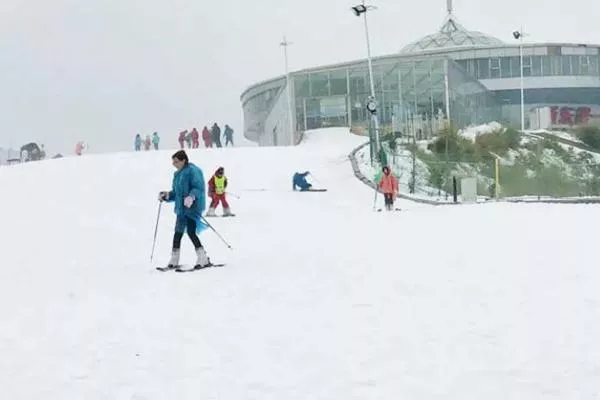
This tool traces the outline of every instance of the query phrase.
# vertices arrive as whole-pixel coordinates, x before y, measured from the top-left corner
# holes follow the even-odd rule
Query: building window
[[[580,64],[581,74],[584,75],[590,75],[590,60],[589,62],[590,57],[588,56],[581,56],[580,59]]]
[[[540,56],[532,56],[531,59],[531,75],[534,76],[543,76],[542,69],[542,57]]]
[[[523,59],[523,76],[532,76],[532,63],[531,56],[524,56]]]
[[[550,58],[547,56],[541,56],[541,70],[542,76],[550,76],[552,75]]]
[[[327,72],[323,73],[318,73],[309,75],[310,81],[310,95],[314,97],[325,96],[330,96],[329,89],[329,77]]]
[[[472,60],[468,60],[467,65],[467,70],[473,77],[477,77],[478,75],[477,63],[476,60],[470,59]]]
[[[567,56],[570,58],[572,73],[574,75],[585,75],[581,67],[580,56]]]
[[[496,79],[501,77],[501,68],[500,70],[501,65],[500,58],[491,58],[490,61],[490,78]]]
[[[489,59],[485,58],[487,59],[478,59],[477,61],[478,75],[478,79],[489,79],[490,77],[490,66]]]
[[[550,61],[550,75],[555,76],[563,75],[562,74],[562,57],[558,56],[548,56],[548,57]]]
[[[600,57],[596,56],[588,56],[588,74],[592,76],[599,76],[600,72],[599,69],[599,65]]]
[[[573,73],[572,69],[571,68],[571,58],[568,56],[562,56],[561,58],[562,70],[562,74],[560,75],[572,75]]]
[[[511,66],[510,57],[502,57],[500,61],[501,61],[501,77],[504,78],[508,78],[512,77],[511,70]]]
[[[347,89],[346,70],[334,70],[330,72],[330,78],[329,76],[330,81],[331,95],[341,95],[347,93]]]
[[[510,61],[511,69],[511,76],[514,77],[520,77],[520,57],[516,56],[518,57],[509,57]]]

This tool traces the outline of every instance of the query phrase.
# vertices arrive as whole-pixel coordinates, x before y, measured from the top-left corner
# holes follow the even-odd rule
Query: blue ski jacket
[[[188,164],[174,173],[172,184],[172,189],[168,194],[166,201],[170,202],[174,202],[174,211],[177,216],[186,217],[192,219],[196,222],[197,232],[203,231],[207,227],[203,222],[201,218],[206,206],[206,195],[204,175],[201,169],[192,163]],[[190,208],[185,207],[184,200],[187,196],[193,196],[195,200]]]
[[[300,190],[306,190],[308,189],[312,186],[307,182],[306,177],[309,173],[309,171],[307,171],[303,173],[295,173],[293,177],[293,190],[296,190],[296,186],[300,188]]]

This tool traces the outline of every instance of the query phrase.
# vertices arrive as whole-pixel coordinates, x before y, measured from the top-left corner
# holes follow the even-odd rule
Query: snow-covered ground
[[[493,132],[498,130],[503,129],[503,125],[494,121],[489,123],[473,126],[468,127],[463,129],[458,132],[462,137],[469,139],[473,141],[480,135]]]
[[[561,131],[557,131],[541,129],[539,130],[528,130],[524,131],[525,133],[530,134],[548,134],[567,140],[574,142],[583,144],[583,142],[573,134],[567,132]]]
[[[162,208],[154,266],[149,263],[157,207],[156,192],[169,187],[171,178],[170,151],[73,157],[0,168],[0,241],[3,266],[0,271],[0,390],[4,399],[164,400],[315,399],[590,399],[597,395],[600,366],[600,271],[597,267],[596,237],[589,221],[600,219],[600,207],[585,205],[492,204],[463,206],[429,206],[400,201],[403,213],[373,213],[373,191],[353,176],[347,154],[365,140],[338,129],[310,132],[304,145],[293,148],[244,148],[190,151],[192,160],[205,170],[206,178],[222,164],[239,199],[230,198],[236,218],[210,220],[234,248],[230,252],[210,230],[201,235],[211,257],[229,265],[188,274],[160,273],[153,267],[167,261],[174,219],[170,205]],[[326,193],[292,193],[291,176],[297,170],[311,170]],[[184,240],[184,262],[193,262],[191,244]]]

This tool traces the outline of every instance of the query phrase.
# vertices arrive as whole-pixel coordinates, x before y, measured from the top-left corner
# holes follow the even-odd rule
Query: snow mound
[[[363,143],[368,142],[368,138],[351,133],[348,128],[324,128],[322,129],[313,130],[305,132],[302,142],[299,144],[302,146],[336,146],[357,147]]]
[[[467,139],[474,141],[480,135],[493,132],[505,128],[499,123],[494,121],[486,124],[468,127],[463,129],[459,131],[459,135]]]

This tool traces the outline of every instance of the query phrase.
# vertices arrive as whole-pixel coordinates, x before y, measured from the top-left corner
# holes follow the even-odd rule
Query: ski
[[[174,266],[168,267],[170,266],[162,267],[156,267],[156,270],[163,272],[169,271],[172,270],[176,270],[176,269],[181,267],[181,265],[177,265],[179,266]]]
[[[191,268],[183,265],[175,269],[176,272],[191,272],[203,269],[211,268],[216,267],[223,267],[227,264],[223,263],[213,264],[212,263],[206,266],[196,266]]]
[[[394,210],[384,210],[387,211],[403,211],[399,208],[395,208]],[[375,211],[379,212],[382,212],[383,210],[384,209],[380,208]]]

